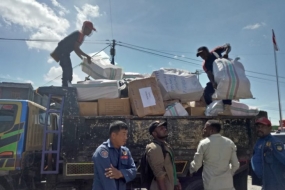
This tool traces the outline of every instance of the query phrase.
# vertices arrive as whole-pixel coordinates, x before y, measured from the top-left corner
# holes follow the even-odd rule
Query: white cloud
[[[174,56],[174,57],[176,60],[178,56]]]
[[[53,63],[54,61],[54,59],[50,57],[49,57],[47,61],[49,63]]]
[[[168,65],[172,66],[173,65],[170,61],[168,64]]]
[[[59,3],[58,4],[57,0],[51,0],[53,5],[56,7],[58,7],[60,9],[59,14],[59,15],[63,16],[67,13],[69,13],[69,10],[68,10]]]
[[[61,85],[62,81],[61,79],[62,74],[62,70],[60,66],[56,67],[55,66],[51,67],[47,74],[44,75],[44,80],[48,82],[51,81],[53,81],[49,83],[52,84]],[[77,83],[78,81],[82,81],[78,75],[74,73],[73,74],[73,78],[72,83]]]
[[[44,3],[40,3],[34,0],[24,0],[26,1],[18,0],[11,0],[7,1],[1,1],[0,6],[0,13],[4,21],[8,24],[13,24],[21,26],[23,30],[31,32],[30,39],[53,39],[58,40],[62,38],[66,35],[66,32],[70,25],[67,19],[57,16],[53,10]],[[50,51],[56,46],[56,43],[32,42],[27,42],[28,47],[38,49]]]
[[[262,22],[260,23],[258,23],[245,26],[243,29],[254,30],[259,28],[263,26],[266,26],[266,23]]]
[[[91,18],[95,18],[101,16],[99,12],[99,6],[95,6],[88,4],[84,4],[81,9],[76,6],[74,6],[77,12],[76,25],[76,26],[78,29],[82,27],[83,22],[87,20],[91,20]]]

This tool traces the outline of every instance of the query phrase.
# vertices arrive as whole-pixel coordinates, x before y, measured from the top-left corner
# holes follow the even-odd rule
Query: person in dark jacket
[[[252,176],[253,185],[262,185],[262,190],[285,190],[285,154],[284,145],[281,141],[274,137],[270,134],[272,129],[271,122],[267,118],[263,117],[257,120],[255,124],[256,124],[256,128],[257,134],[260,138],[258,140],[255,145],[253,155],[251,161],[252,168],[254,172]]]
[[[202,65],[203,69],[207,75],[210,81],[206,85],[205,89],[204,90],[204,99],[207,105],[211,104],[212,102],[212,96],[217,88],[217,84],[214,77],[213,72],[213,62],[218,58],[228,58],[228,55],[231,50],[231,48],[230,44],[225,44],[225,45],[217,47],[211,51],[209,51],[207,47],[203,46],[199,48],[198,48],[196,56],[198,57],[200,56],[204,61]],[[224,108],[224,112],[219,114],[222,115],[231,115],[231,107],[232,101],[227,99],[228,100],[223,100]],[[224,53],[223,57],[222,53]]]
[[[93,190],[126,190],[126,183],[132,181],[136,176],[137,169],[133,159],[131,153],[127,147],[123,146],[126,142],[128,133],[128,128],[127,124],[121,121],[116,121],[111,124],[109,130],[109,139],[98,147],[93,155],[92,159],[94,163],[94,173]]]
[[[59,63],[62,68],[63,73],[62,76],[62,87],[66,87],[71,84],[73,72],[72,65],[70,57],[70,53],[74,51],[79,57],[80,59],[84,59],[83,58],[82,56],[86,57],[88,61],[88,63],[91,63],[91,57],[85,53],[80,49],[80,47],[84,40],[85,36],[90,36],[91,32],[96,30],[93,26],[92,22],[86,20],[83,24],[82,29],[81,31],[77,30],[67,36],[58,43],[58,45],[54,51],[50,54],[53,59],[57,62],[59,62]]]

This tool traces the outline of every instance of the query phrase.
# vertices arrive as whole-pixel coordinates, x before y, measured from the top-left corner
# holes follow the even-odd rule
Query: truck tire
[[[204,190],[203,184],[203,180],[200,178],[192,181],[190,181],[187,183],[182,185],[182,190]]]
[[[234,179],[234,185],[235,189],[240,190],[247,190],[248,173],[248,170],[245,170],[235,175],[233,179]]]

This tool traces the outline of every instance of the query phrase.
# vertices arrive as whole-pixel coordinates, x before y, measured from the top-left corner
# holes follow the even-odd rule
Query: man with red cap
[[[85,36],[90,36],[90,35],[94,29],[95,32],[96,30],[93,26],[92,22],[86,20],[83,24],[82,29],[81,31],[77,30],[72,33],[59,42],[58,45],[54,51],[50,54],[53,59],[57,62],[59,62],[59,63],[62,68],[63,73],[62,76],[62,86],[66,88],[69,84],[71,85],[73,71],[70,57],[70,53],[73,51],[78,55],[80,59],[84,59],[83,58],[82,56],[86,57],[89,63],[91,63],[91,57],[83,52],[80,48],[80,47],[84,40]]]
[[[276,138],[271,135],[272,126],[270,121],[267,118],[263,117],[255,121],[257,135],[259,138],[255,145],[253,155],[251,161],[253,171],[252,180],[253,185],[262,185],[263,190],[285,190],[285,155],[284,144]]]

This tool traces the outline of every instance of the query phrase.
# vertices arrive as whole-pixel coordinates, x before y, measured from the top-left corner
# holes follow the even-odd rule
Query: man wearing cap
[[[196,56],[198,57],[200,56],[204,61],[202,65],[204,71],[206,72],[210,82],[208,82],[204,90],[204,98],[207,105],[211,104],[212,102],[212,96],[217,88],[217,84],[214,77],[213,72],[213,62],[218,58],[228,58],[228,55],[231,50],[231,46],[227,42],[227,44],[218,47],[209,52],[208,48],[204,46],[198,48]],[[219,114],[222,115],[231,115],[231,104],[232,104],[231,100],[223,100],[224,108],[224,112]],[[225,52],[225,53],[222,57],[223,52]]]
[[[255,121],[257,135],[259,138],[255,145],[253,155],[251,161],[253,171],[252,180],[253,185],[262,185],[263,190],[285,190],[285,154],[284,145],[281,141],[274,137],[270,134],[272,129],[271,122],[267,118],[263,117]]]
[[[59,62],[59,63],[62,68],[63,73],[62,76],[62,87],[66,87],[71,84],[73,72],[72,65],[70,57],[70,53],[73,51],[81,58],[79,59],[83,59],[82,55],[83,56],[86,57],[89,63],[91,63],[91,57],[83,52],[80,48],[80,47],[84,40],[85,36],[90,36],[90,35],[94,29],[95,32],[96,30],[93,26],[92,22],[88,21],[83,22],[82,30],[80,31],[75,31],[66,37],[58,43],[58,45],[54,51],[50,54],[53,59],[57,62]]]
[[[154,121],[150,124],[149,128],[149,132],[155,140],[146,146],[147,157],[149,165],[152,170],[155,177],[152,181],[150,188],[150,190],[181,190],[181,186],[177,178],[176,167],[174,161],[174,153],[170,145],[166,141],[167,136],[168,138],[167,122]]]
[[[126,190],[126,183],[132,181],[136,176],[137,169],[131,154],[128,148],[124,146],[126,144],[128,133],[128,128],[127,124],[121,121],[116,121],[110,124],[109,131],[109,139],[98,147],[93,155],[92,159],[94,163],[94,177],[93,186],[92,190]]]

